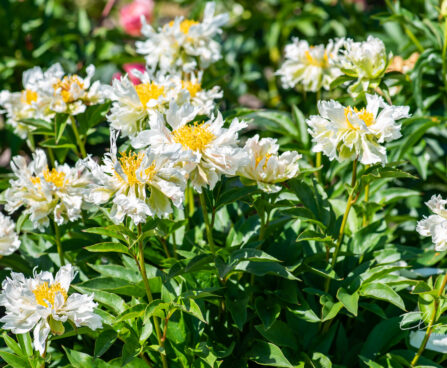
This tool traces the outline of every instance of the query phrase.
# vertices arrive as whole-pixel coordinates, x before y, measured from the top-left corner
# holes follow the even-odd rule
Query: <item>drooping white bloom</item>
[[[432,197],[426,204],[428,207],[434,214],[429,216],[418,222],[416,229],[419,234],[423,236],[431,236],[433,242],[435,246],[436,251],[443,251],[447,250],[447,210],[445,207],[447,203],[447,200],[442,199],[441,195],[433,195]]]
[[[58,165],[50,170],[43,150],[38,149],[33,155],[33,161],[27,165],[25,158],[21,156],[14,157],[12,161],[11,166],[15,178],[10,181],[11,187],[6,190],[5,194],[6,204],[5,208],[10,214],[22,206],[26,207],[24,213],[29,214],[34,227],[41,229],[49,225],[49,217],[54,218],[55,222],[60,225],[69,221],[74,221],[80,218],[84,190],[90,179],[83,172],[83,167],[80,160],[73,169],[66,164]]]
[[[164,113],[169,106],[169,101],[174,101],[179,105],[189,103],[196,107],[199,114],[209,114],[214,107],[214,99],[221,97],[222,93],[218,87],[214,87],[210,90],[203,90],[201,84],[201,74],[196,75],[191,74],[190,78],[186,80],[177,75],[160,75],[156,77],[151,77],[148,72],[142,73],[135,69],[133,73],[141,80],[141,84],[135,85],[125,76],[121,80],[115,79],[112,86],[103,86],[103,93],[114,101],[110,112],[108,116],[112,128],[120,131],[123,136],[134,136],[148,127],[148,121],[149,115],[155,112]]]
[[[186,104],[180,107],[176,103],[171,103],[169,109],[165,115],[159,114],[153,116],[149,121],[150,129],[142,132],[131,142],[136,149],[150,145],[154,153],[160,154],[166,151],[179,149],[188,154],[189,158],[183,161],[183,166],[190,174],[190,179],[194,189],[201,193],[203,187],[208,186],[212,190],[222,174],[229,175],[235,175],[239,167],[245,163],[247,159],[245,152],[238,145],[238,132],[247,126],[246,122],[241,122],[237,119],[233,120],[228,128],[223,127],[224,121],[220,113],[206,122],[189,124],[197,113],[192,106]]]
[[[0,305],[6,308],[6,315],[0,319],[3,324],[3,329],[10,330],[16,334],[22,334],[33,330],[34,340],[34,348],[42,355],[46,349],[45,347],[49,333],[62,334],[64,329],[62,324],[68,320],[74,323],[77,327],[86,326],[94,330],[102,327],[101,317],[93,312],[98,305],[93,300],[93,295],[86,295],[75,293],[68,296],[68,291],[71,283],[75,276],[73,267],[69,264],[60,268],[55,277],[49,272],[34,273],[33,278],[25,278],[24,274],[12,272],[2,283],[2,292],[0,296]]]
[[[215,62],[221,58],[220,44],[213,39],[215,35],[221,33],[221,27],[227,23],[228,19],[228,14],[214,15],[215,9],[215,4],[211,2],[206,4],[203,20],[201,22],[178,17],[173,21],[156,30],[143,19],[142,33],[148,40],[136,43],[137,52],[145,56],[146,62],[150,69],[154,71],[157,69],[164,71],[183,71],[187,73],[193,72],[194,70],[207,68],[210,64]]]
[[[252,138],[248,139],[245,145],[244,149],[248,156],[249,160],[246,165],[240,167],[238,174],[239,175],[250,180],[256,181],[259,188],[266,192],[277,192],[282,188],[276,184],[291,179],[299,174],[298,160],[302,157],[297,152],[291,151],[285,152],[280,155],[278,154],[279,146],[276,139],[268,138],[259,139],[258,134]]]
[[[0,104],[5,110],[7,114],[7,123],[13,126],[15,133],[25,140],[30,132],[36,128],[22,121],[22,120],[31,118],[49,121],[56,114],[50,108],[52,102],[52,98],[51,94],[53,90],[52,84],[57,82],[59,76],[63,76],[63,71],[59,64],[55,64],[44,72],[41,68],[37,67],[27,70],[23,74],[22,82],[24,90],[17,92],[12,92],[4,90],[0,92]]]
[[[21,243],[17,234],[15,231],[15,225],[13,221],[8,217],[0,213],[0,255],[9,255],[15,252],[19,248]]]
[[[342,39],[334,41],[330,40],[326,46],[322,45],[310,46],[307,41],[294,38],[292,42],[285,47],[285,61],[276,73],[281,77],[281,81],[284,88],[289,88],[300,87],[305,91],[309,91],[316,92],[322,88],[329,90],[331,82],[342,74],[338,67],[329,61],[338,56],[340,46],[341,46],[344,40]]]
[[[425,347],[425,349],[442,353],[447,355],[447,335],[444,334],[432,333],[429,338]],[[412,331],[410,334],[410,345],[418,349],[420,347],[425,336],[425,331],[420,330],[418,331]]]
[[[118,158],[116,144],[117,133],[112,132],[111,139],[111,152],[105,156],[103,165],[98,165],[90,157],[86,159],[85,164],[89,169],[96,182],[90,186],[86,200],[97,205],[103,204],[111,200],[113,204],[110,215],[111,219],[117,223],[122,222],[125,216],[129,216],[135,224],[144,223],[148,216],[167,217],[172,211],[172,204],[178,208],[182,207],[187,176],[187,172],[176,165],[181,153],[177,150],[164,151],[163,154],[155,154],[149,150],[142,152],[122,152]]]
[[[372,36],[368,36],[367,40],[363,42],[356,42],[351,39],[347,39],[344,44],[344,48],[341,52],[341,56],[337,57],[334,62],[346,75],[357,78],[356,82],[350,86],[348,91],[355,96],[362,91],[366,91],[370,88],[375,88],[388,67],[389,59],[384,43],[379,39]]]
[[[330,160],[337,159],[338,161],[358,159],[362,164],[372,164],[380,162],[384,165],[387,161],[386,148],[382,144],[399,138],[401,126],[396,120],[409,117],[409,106],[393,106],[386,104],[380,96],[366,94],[367,106],[359,110],[350,106],[346,107],[335,101],[319,101],[318,108],[320,115],[313,115],[306,121],[309,127],[309,131],[315,144],[313,148],[313,152],[323,152]]]

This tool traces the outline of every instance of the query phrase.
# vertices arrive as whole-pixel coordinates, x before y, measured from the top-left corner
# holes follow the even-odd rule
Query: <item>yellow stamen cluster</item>
[[[182,81],[182,87],[183,89],[187,89],[189,91],[191,98],[194,98],[197,94],[199,92],[202,90],[201,85],[200,83],[196,83],[189,81]]]
[[[64,186],[66,176],[64,172],[60,172],[53,168],[51,171],[47,167],[43,172],[44,179],[48,182],[53,183],[56,187],[60,188]],[[39,179],[37,183],[41,183],[39,178],[35,178],[35,179]]]
[[[173,131],[173,138],[176,143],[180,143],[185,149],[190,149],[194,151],[202,151],[206,148],[209,143],[215,139],[215,135],[209,130],[209,126],[202,124],[198,124],[197,122],[192,125],[185,125]]]
[[[269,160],[272,155],[273,154],[267,153],[263,156],[257,156],[256,159],[255,166],[257,167],[261,161],[265,158],[265,161],[263,165],[263,169],[265,169]]]
[[[130,185],[138,184],[139,182],[136,176],[136,172],[140,167],[141,164],[144,157],[144,153],[139,153],[131,152],[127,153],[125,152],[121,152],[121,156],[119,160],[122,169],[127,178],[127,184]],[[125,181],[116,171],[115,173],[120,180]]]
[[[135,86],[136,91],[141,102],[143,106],[146,106],[149,100],[153,99],[157,99],[161,96],[165,96],[164,87],[160,86],[154,83],[142,83]]]
[[[148,181],[152,181],[153,177],[154,177],[156,172],[155,165],[156,164],[153,164],[146,169],[145,170],[145,174],[147,178],[146,180]]]
[[[40,186],[41,182],[39,177],[31,177],[31,179],[30,179],[33,184],[36,185]]]
[[[65,103],[71,102],[75,101],[75,99],[71,94],[71,89],[73,84],[76,84],[80,89],[84,89],[84,85],[82,81],[80,81],[78,76],[76,75],[72,75],[70,76],[66,76],[61,80],[54,84],[53,87],[55,91],[60,90],[61,95]]]
[[[48,282],[44,282],[32,291],[38,304],[45,307],[49,307],[48,302],[54,307],[54,302],[57,294],[60,293],[63,297],[65,302],[67,298],[67,293],[65,289],[63,289],[59,282],[55,283],[50,286],[49,287]]]
[[[188,34],[189,30],[191,26],[199,24],[199,22],[192,20],[186,19],[180,22],[180,31],[185,34]],[[174,21],[171,21],[169,24],[170,28],[174,26]]]
[[[37,92],[27,89],[26,89],[22,91],[21,97],[21,101],[23,104],[27,104],[29,105],[33,102],[37,101],[38,96]]]
[[[319,60],[313,57],[309,51],[307,49],[305,52],[305,56],[307,60],[308,64],[322,68],[327,68],[328,66],[328,62],[329,56],[328,58],[327,52],[324,53],[323,60]]]
[[[344,112],[347,124],[353,129],[356,129],[350,122],[348,117],[354,113],[356,114],[358,118],[362,120],[365,124],[367,126],[373,125],[375,121],[374,118],[374,114],[368,111],[364,108],[358,110],[356,107],[352,108],[349,106],[344,109]]]

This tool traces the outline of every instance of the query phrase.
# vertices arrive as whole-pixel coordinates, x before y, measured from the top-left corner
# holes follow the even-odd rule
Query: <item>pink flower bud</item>
[[[120,10],[120,24],[124,29],[127,34],[134,36],[141,36],[141,16],[144,16],[149,23],[151,21],[154,7],[154,3],[153,0],[136,0],[131,3],[122,7]]]
[[[130,81],[135,85],[140,84],[141,82],[132,72],[132,70],[138,69],[137,70],[143,73],[146,71],[145,64],[141,63],[128,63],[123,65],[123,67],[124,71],[128,74]]]

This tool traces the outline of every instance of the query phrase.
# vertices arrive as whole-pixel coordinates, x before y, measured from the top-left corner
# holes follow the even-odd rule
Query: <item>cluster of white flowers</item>
[[[31,118],[50,121],[56,113],[67,113],[73,115],[81,113],[86,110],[86,106],[103,102],[101,90],[101,85],[99,81],[91,82],[95,69],[93,65],[87,67],[87,76],[83,78],[77,75],[66,75],[59,63],[53,65],[44,72],[40,67],[35,67],[24,72],[23,75],[23,85],[24,89],[20,92],[12,92],[4,90],[0,92],[0,104],[5,110],[7,114],[7,123],[12,125],[19,136],[26,139],[29,133],[34,130],[33,126],[22,120]]]
[[[284,88],[289,88],[300,87],[305,91],[317,92],[322,88],[329,90],[331,82],[343,73],[330,61],[338,56],[339,50],[344,41],[343,39],[335,40],[330,40],[326,46],[322,45],[310,46],[306,40],[301,40],[294,38],[292,43],[285,46],[285,60],[281,67],[276,73],[281,79]]]
[[[386,148],[382,144],[399,138],[401,126],[397,120],[409,117],[409,106],[390,106],[380,96],[366,94],[367,103],[366,108],[358,109],[350,106],[345,107],[336,101],[319,101],[318,105],[319,115],[312,115],[307,121],[314,144],[313,152],[323,152],[330,160],[337,159],[338,161],[358,159],[361,163],[366,165],[380,162],[384,165],[387,161]]]
[[[198,114],[208,115],[214,108],[214,100],[223,96],[220,88],[216,86],[209,90],[202,89],[201,80],[202,74],[191,74],[188,79],[183,79],[178,75],[165,75],[152,78],[148,72],[142,73],[135,69],[133,73],[141,80],[141,84],[135,85],[125,76],[121,80],[115,79],[112,86],[103,86],[103,93],[109,97],[113,102],[110,114],[107,116],[112,128],[120,131],[123,136],[134,136],[146,128],[150,115],[156,112],[165,112],[171,101],[175,101],[179,106],[187,103],[191,104],[195,107]]]
[[[48,166],[46,155],[43,150],[38,149],[33,155],[33,160],[28,164],[23,156],[15,156],[10,164],[15,178],[11,179],[10,186],[5,193],[6,204],[5,208],[10,214],[22,206],[26,207],[24,213],[29,215],[35,229],[48,226],[50,215],[58,225],[70,221],[74,221],[80,217],[85,189],[90,180],[83,170],[82,164],[79,160],[74,168],[70,168],[67,164],[59,165],[50,170]]]
[[[203,20],[199,21],[192,20],[179,17],[167,24],[157,30],[143,20],[142,33],[148,40],[136,42],[137,52],[145,56],[147,64],[152,71],[159,70],[164,72],[181,71],[188,73],[193,72],[198,69],[206,68],[211,64],[221,59],[220,44],[213,39],[217,34],[221,33],[221,27],[227,23],[229,18],[227,14],[215,15],[215,4],[211,2],[206,4]]]
[[[386,51],[385,45],[380,39],[370,36],[363,42],[356,42],[351,39],[344,39],[330,40],[327,45],[310,46],[307,41],[295,38],[292,42],[285,47],[285,60],[276,74],[280,76],[284,88],[300,87],[305,91],[317,92],[322,88],[329,90],[331,82],[343,74],[358,79],[348,87],[349,93],[355,97],[361,92],[376,88],[380,79],[387,70],[390,58]]]
[[[8,217],[4,215],[0,212],[0,256],[8,255],[12,254],[19,248],[21,243],[17,234],[15,231],[15,225],[13,221]]]
[[[445,207],[447,203],[447,200],[442,199],[441,195],[433,195],[431,199],[426,204],[428,207],[434,214],[429,216],[418,222],[416,229],[419,234],[426,237],[430,236],[435,246],[435,251],[443,251],[447,250],[447,210]]]
[[[9,330],[16,334],[22,334],[33,330],[34,340],[34,347],[42,356],[46,350],[47,340],[50,333],[57,335],[64,332],[63,323],[69,320],[77,327],[86,326],[94,330],[102,327],[101,317],[94,313],[97,304],[93,300],[93,295],[84,295],[75,293],[68,296],[69,287],[75,276],[72,266],[68,264],[60,268],[55,277],[49,272],[34,273],[33,278],[27,278],[22,274],[12,272],[11,277],[6,278],[1,285],[3,290],[0,296],[0,305],[6,309],[6,313],[0,320],[4,324],[2,329]]]

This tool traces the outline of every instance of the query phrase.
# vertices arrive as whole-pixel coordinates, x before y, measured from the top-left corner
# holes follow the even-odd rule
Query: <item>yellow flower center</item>
[[[139,168],[144,157],[144,153],[139,153],[131,152],[127,153],[125,152],[121,152],[121,156],[119,159],[120,164],[123,171],[127,178],[127,184],[131,185],[138,184],[139,182],[136,176],[136,172]],[[123,179],[119,174],[115,172],[118,178],[124,181]]]
[[[319,60],[313,57],[309,51],[310,50],[306,50],[305,52],[305,56],[307,60],[310,65],[322,68],[324,68],[328,67],[328,60],[329,58],[326,51],[325,52],[323,58],[323,60]],[[313,47],[314,46],[311,46],[311,50]]]
[[[354,113],[356,114],[358,118],[362,120],[365,124],[367,126],[371,126],[374,122],[374,117],[373,113],[370,112],[363,108],[359,111],[356,107],[352,108],[349,106],[344,109],[344,112],[347,124],[353,129],[357,129],[350,123],[348,117]]]
[[[75,84],[81,89],[85,88],[84,87],[84,83],[80,81],[78,76],[76,75],[73,75],[69,76],[64,76],[64,78],[53,85],[53,87],[55,91],[60,89],[60,92],[63,99],[65,103],[72,102],[76,99],[72,96],[70,89],[71,90],[73,84]]]
[[[198,125],[197,121],[194,125],[185,125],[179,128],[172,132],[174,141],[181,144],[184,149],[190,149],[194,151],[202,151],[206,148],[209,143],[215,139],[215,135],[209,131],[209,126],[205,126],[203,123]]]
[[[43,172],[44,179],[48,182],[52,183],[57,187],[59,188],[63,186],[65,181],[66,176],[64,172],[60,172],[53,168],[51,171],[47,167]],[[32,180],[34,184],[39,183],[40,183],[40,179],[38,178],[34,178],[35,181],[36,179],[36,183]]]
[[[180,22],[180,31],[185,34],[188,34],[189,30],[191,26],[199,24],[199,22],[192,20],[186,19]],[[170,28],[174,26],[174,21],[171,21],[169,24]]]
[[[182,87],[183,89],[187,89],[189,91],[191,98],[194,98],[197,94],[199,92],[202,90],[201,85],[200,83],[196,83],[189,81],[182,81]]]
[[[273,154],[267,153],[263,156],[257,156],[256,158],[255,167],[257,167],[261,161],[265,158],[265,163],[264,161],[263,169],[265,169],[269,160],[272,155]]]
[[[21,98],[21,102],[24,104],[28,104],[29,106],[32,102],[37,101],[38,96],[37,92],[27,89],[26,89],[22,91]]]
[[[146,106],[149,100],[153,99],[157,99],[161,96],[165,95],[163,86],[158,86],[157,84],[153,83],[142,83],[135,86],[136,91],[141,102],[143,106]]]
[[[54,301],[57,294],[60,293],[63,297],[65,302],[67,298],[67,293],[65,289],[63,289],[59,282],[55,283],[50,286],[49,287],[48,282],[44,282],[32,291],[38,304],[45,307],[49,307],[47,302],[54,306]]]
[[[31,179],[30,179],[33,184],[36,185],[40,186],[40,184],[41,182],[39,177],[31,177]]]

